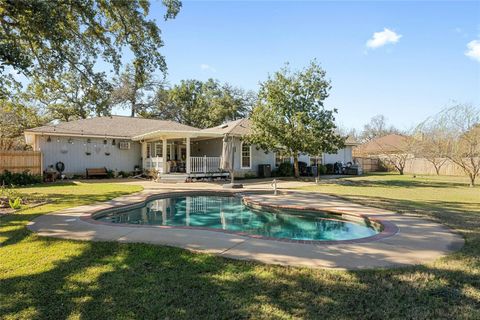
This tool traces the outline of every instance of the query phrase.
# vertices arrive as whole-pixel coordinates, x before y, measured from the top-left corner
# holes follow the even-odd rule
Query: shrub
[[[16,200],[8,199],[10,208],[15,209],[15,210],[20,208],[21,206],[21,199],[22,198],[18,197],[16,198],[14,199]]]
[[[323,175],[327,173],[327,167],[325,165],[321,164],[319,164],[317,168],[318,169],[318,173],[319,175]]]
[[[282,177],[286,177],[293,176],[294,172],[293,166],[291,163],[287,162],[284,162],[280,164],[278,168],[275,172],[276,176]]]
[[[39,175],[34,175],[30,174],[28,170],[21,173],[13,173],[7,170],[6,170],[1,174],[0,175],[0,184],[3,185],[7,185],[20,186],[32,184],[41,183],[43,178]]]
[[[334,172],[334,164],[330,163],[329,163],[325,165],[326,169],[326,174],[333,174]]]

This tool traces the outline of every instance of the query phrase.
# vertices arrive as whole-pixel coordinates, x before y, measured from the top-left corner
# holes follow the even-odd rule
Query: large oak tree
[[[93,67],[99,59],[111,64],[117,72],[121,64],[121,51],[126,47],[134,54],[133,64],[136,72],[137,83],[143,83],[145,73],[158,69],[163,72],[167,69],[164,58],[158,50],[163,44],[160,35],[160,30],[155,22],[147,18],[150,5],[148,0],[61,0],[55,1],[33,0],[0,0],[0,94],[6,94],[13,79],[10,75],[12,70],[28,77],[41,75],[54,78],[68,69],[74,69],[88,79],[96,74]],[[163,0],[166,10],[164,19],[174,18],[181,8],[180,0]]]

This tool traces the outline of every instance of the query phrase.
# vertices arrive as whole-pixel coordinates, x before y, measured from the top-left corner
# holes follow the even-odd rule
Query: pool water
[[[331,215],[318,212],[257,210],[245,205],[240,197],[226,196],[179,196],[148,201],[144,206],[129,209],[107,212],[98,217],[97,220],[121,224],[155,225],[200,227],[205,228],[220,229],[235,232],[243,232],[255,235],[277,238],[284,238],[298,240],[318,240],[322,241],[358,239],[375,235],[379,232],[372,226],[368,226],[362,218],[354,221],[344,219],[339,215]]]

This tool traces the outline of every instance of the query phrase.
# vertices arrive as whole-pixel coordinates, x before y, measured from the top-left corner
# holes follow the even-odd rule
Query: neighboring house
[[[243,142],[242,137],[249,133],[251,125],[250,119],[235,120],[213,128],[199,129],[171,121],[115,116],[72,121],[25,130],[25,140],[37,151],[41,151],[43,155],[43,171],[59,162],[64,162],[66,175],[84,175],[86,168],[104,167],[110,170],[132,172],[136,169],[159,172],[161,179],[166,179],[175,175],[182,180],[191,177],[212,177],[229,175],[219,169],[224,134],[233,137],[235,146],[234,161],[235,176],[257,175],[259,164],[269,164],[273,169],[282,162],[291,160],[273,152],[268,152]],[[299,160],[311,165],[318,163],[352,162],[352,147],[357,144],[347,139],[346,147],[335,154],[324,154],[319,157],[311,157],[307,155],[301,155]]]
[[[389,134],[387,135],[373,139],[365,143],[358,145],[353,151],[355,156],[376,156],[386,154],[405,153],[408,148],[409,141],[407,137],[397,134]]]

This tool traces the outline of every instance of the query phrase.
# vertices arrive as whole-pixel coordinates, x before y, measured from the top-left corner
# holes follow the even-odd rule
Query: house
[[[373,139],[354,148],[354,156],[376,156],[386,154],[405,153],[408,148],[409,141],[407,137],[397,134],[389,134],[384,136]]]
[[[43,152],[43,171],[61,161],[65,166],[64,172],[67,176],[76,175],[84,175],[86,168],[104,167],[110,170],[128,172],[144,170],[148,172],[159,172],[160,178],[166,180],[173,177],[182,180],[190,178],[227,176],[229,174],[219,169],[222,151],[223,136],[233,137],[234,145],[234,175],[240,177],[257,176],[259,164],[269,164],[273,169],[284,161],[292,161],[280,154],[269,152],[243,142],[242,137],[249,133],[251,126],[250,120],[246,119],[235,120],[213,128],[199,129],[171,121],[118,116],[85,119],[34,128],[25,131],[25,140],[34,150]],[[334,154],[324,154],[319,157],[311,157],[307,155],[301,155],[299,160],[311,165],[319,163],[333,163],[338,161],[346,163],[352,161],[352,148],[356,143],[347,140],[347,146]]]

